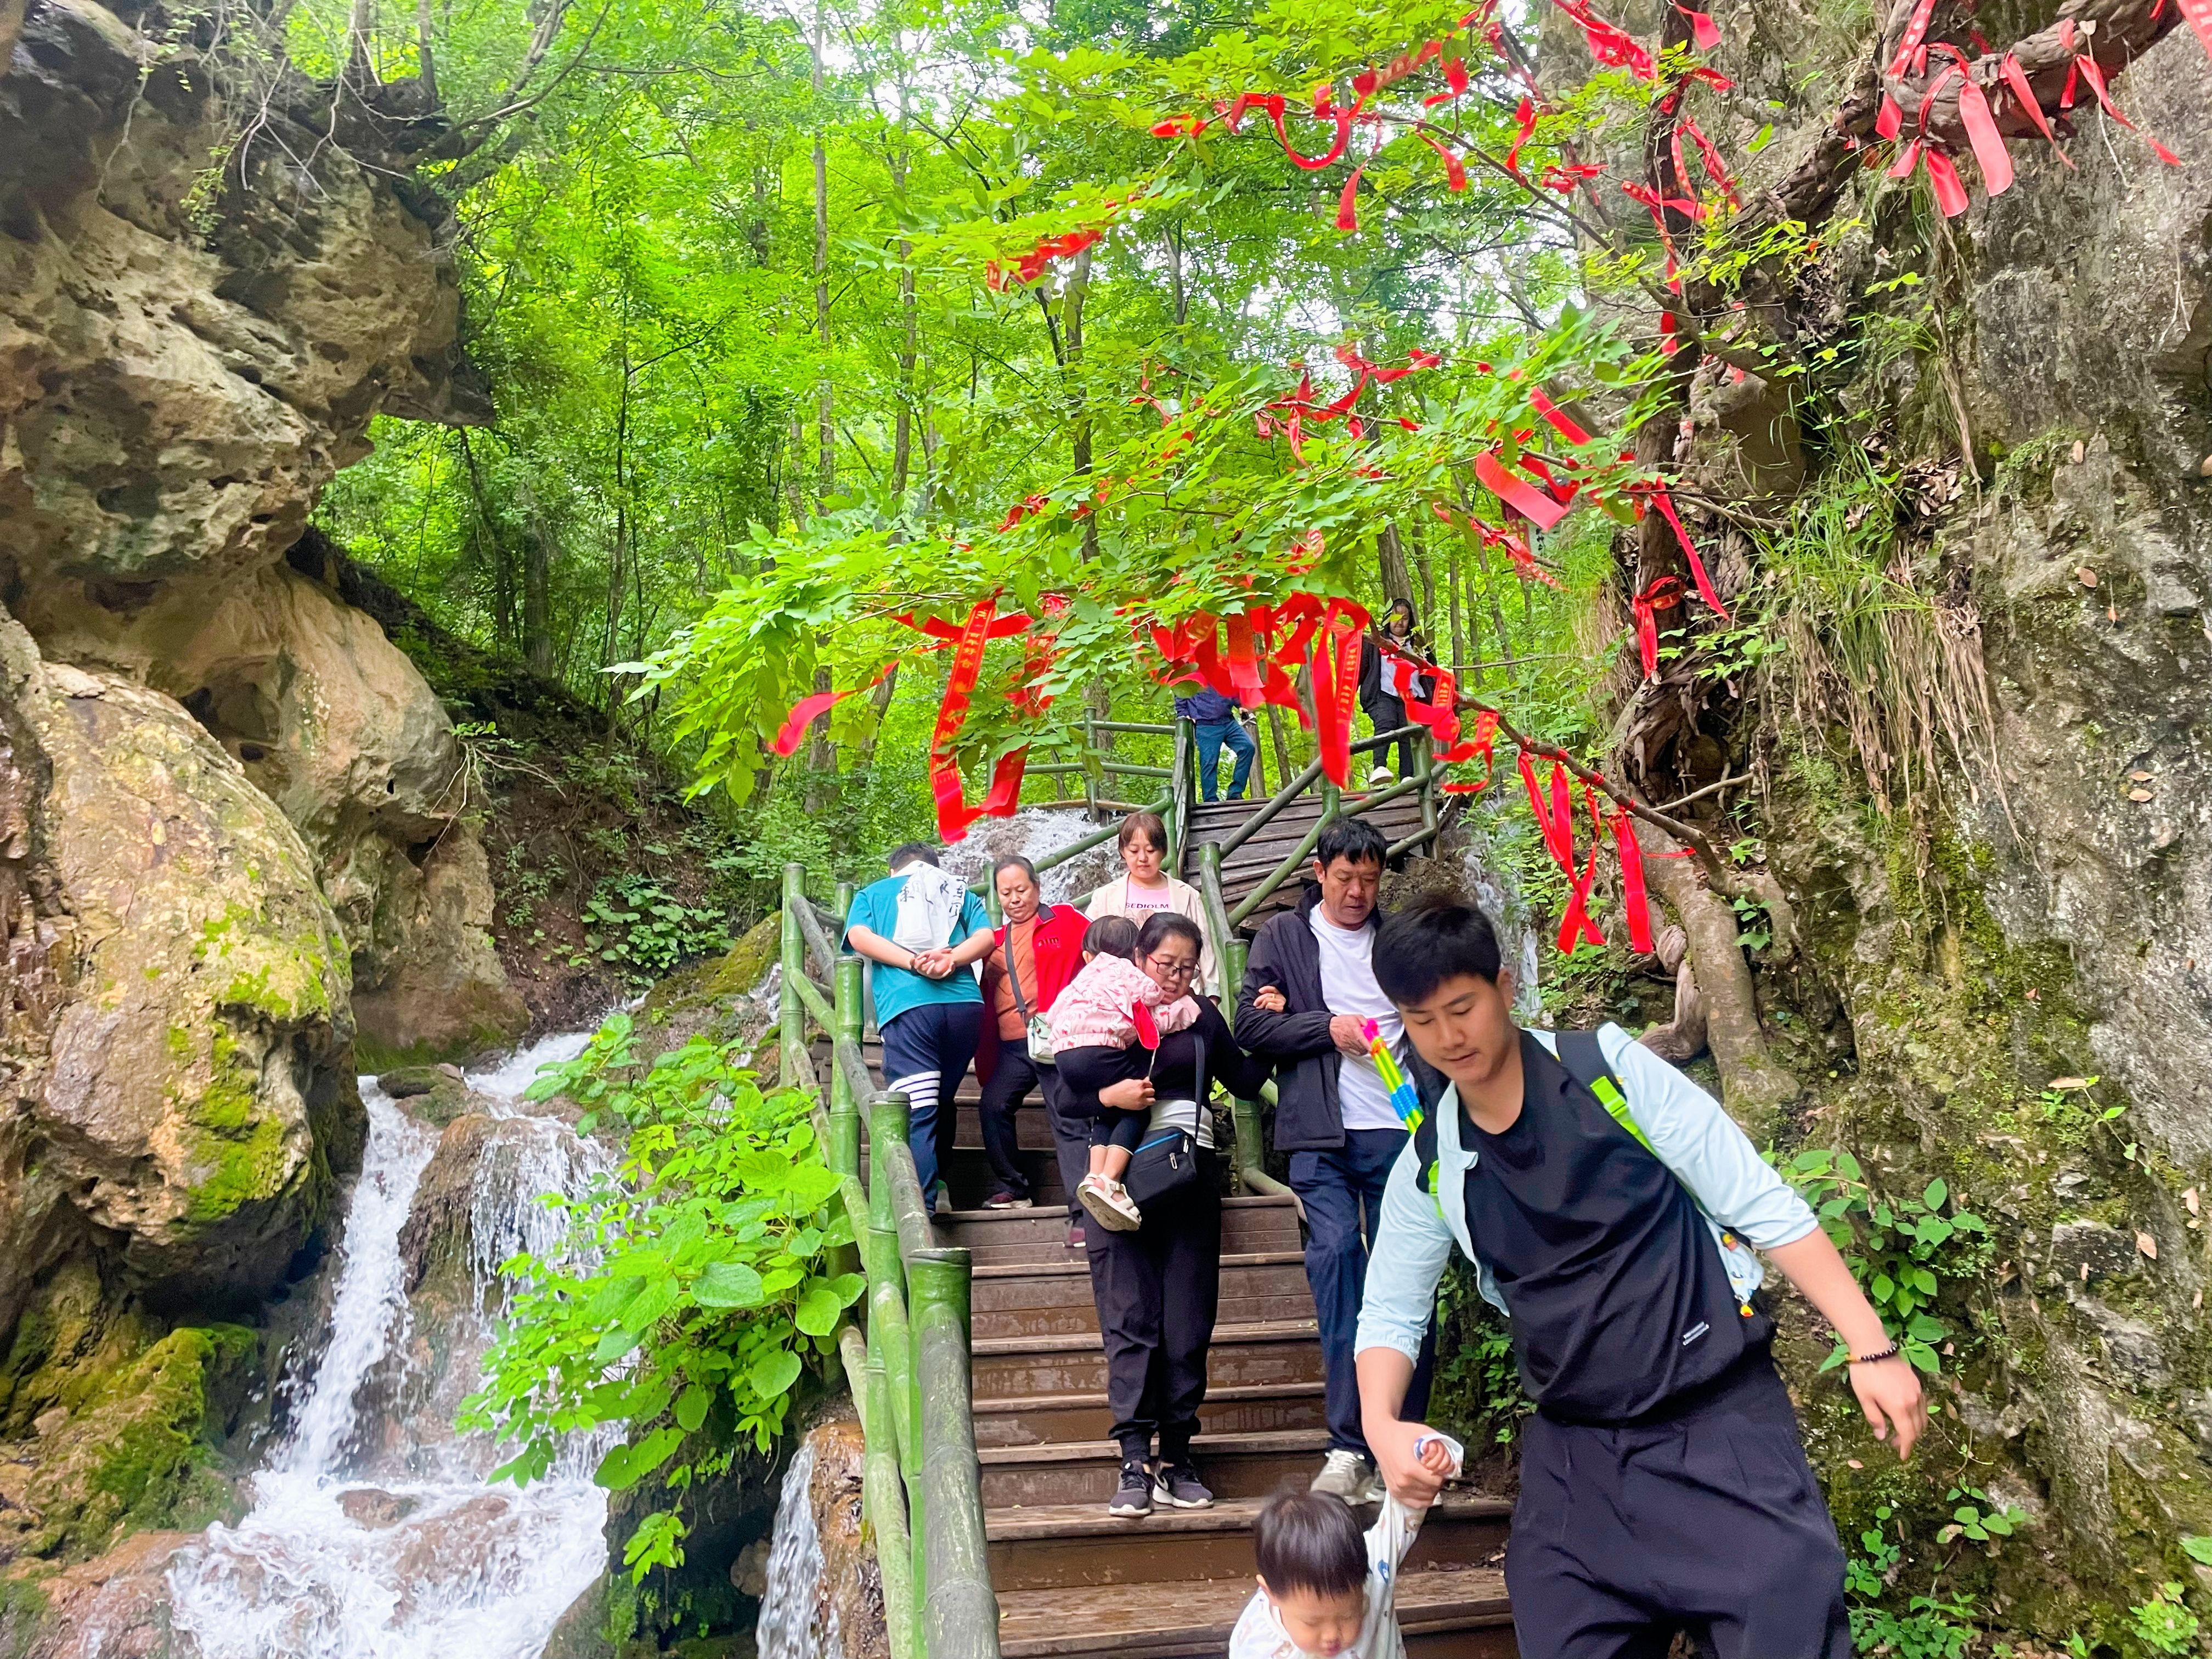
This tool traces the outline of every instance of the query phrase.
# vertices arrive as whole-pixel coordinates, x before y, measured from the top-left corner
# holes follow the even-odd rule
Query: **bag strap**
[[[1005,944],[1006,970],[1012,988],[1019,1016],[1025,1026],[1031,1018],[1020,983],[1012,953],[1013,926],[1007,923]]]
[[[1577,1030],[1557,1033],[1557,1060],[1573,1079],[1589,1091],[1613,1119],[1647,1152],[1657,1155],[1633,1115],[1621,1086],[1606,1059],[1597,1032]],[[1437,1112],[1427,1112],[1413,1133],[1424,1190],[1436,1197],[1437,1191]]]
[[[1624,1092],[1605,1058],[1598,1034],[1593,1031],[1569,1031],[1558,1034],[1557,1057],[1568,1073],[1596,1098],[1607,1114],[1647,1152],[1657,1154],[1634,1117]]]

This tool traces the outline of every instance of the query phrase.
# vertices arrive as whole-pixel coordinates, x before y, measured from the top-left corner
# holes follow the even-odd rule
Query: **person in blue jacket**
[[[1647,1659],[1686,1628],[1719,1659],[1844,1659],[1852,1650],[1844,1599],[1844,1558],[1769,1348],[1774,1324],[1758,1300],[1763,1251],[1834,1331],[1849,1353],[1848,1379],[1873,1430],[1906,1456],[1927,1422],[1918,1381],[1813,1213],[1709,1095],[1613,1024],[1595,1033],[1522,1030],[1511,1019],[1512,983],[1488,919],[1471,906],[1443,902],[1403,910],[1387,921],[1373,948],[1374,971],[1417,1053],[1442,1079],[1386,1186],[1354,1346],[1365,1436],[1390,1492],[1409,1505],[1431,1501],[1440,1483],[1414,1449],[1433,1430],[1401,1416],[1442,1273],[1455,1246],[1474,1261],[1480,1292],[1506,1315],[1523,1388],[1537,1407],[1522,1437],[1521,1484],[1504,1567],[1522,1659]]]
[[[1211,803],[1219,798],[1218,767],[1221,750],[1226,746],[1235,759],[1227,798],[1231,800],[1245,799],[1257,745],[1239,719],[1237,703],[1212,689],[1203,689],[1175,700],[1176,717],[1193,721],[1197,741],[1199,773],[1202,800]]]

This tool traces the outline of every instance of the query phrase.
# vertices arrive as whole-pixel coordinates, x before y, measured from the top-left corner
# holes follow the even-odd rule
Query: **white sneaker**
[[[1115,1231],[1137,1231],[1141,1223],[1141,1212],[1119,1182],[1098,1174],[1086,1175],[1078,1188],[1078,1199],[1087,1213],[1102,1226]]]
[[[1378,790],[1390,785],[1395,781],[1395,774],[1386,767],[1377,767],[1372,770],[1367,781],[1367,787],[1371,790]]]
[[[1311,1483],[1310,1491],[1334,1495],[1352,1506],[1380,1500],[1385,1489],[1372,1463],[1359,1454],[1343,1449],[1332,1449],[1326,1455],[1322,1469]]]

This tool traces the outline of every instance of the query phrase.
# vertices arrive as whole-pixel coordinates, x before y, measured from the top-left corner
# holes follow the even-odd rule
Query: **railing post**
[[[893,1415],[891,1382],[872,1333],[864,1377],[867,1401],[866,1421],[884,1426],[866,1437],[863,1462],[863,1498],[875,1534],[892,1659],[927,1659],[913,1644],[918,1623],[906,1489],[900,1473],[896,1433],[890,1427]]]
[[[1424,831],[1429,836],[1428,853],[1432,857],[1437,850],[1434,836],[1438,826],[1438,813],[1436,800],[1436,769],[1432,736],[1425,730],[1416,740],[1415,770],[1421,785],[1419,794],[1422,810]]]
[[[1097,740],[1095,716],[1087,708],[1083,717],[1085,750],[1084,767],[1084,796],[1086,805],[1086,815],[1095,823],[1099,816],[1097,788],[1098,775],[1097,754]]]
[[[1172,805],[1167,824],[1169,842],[1165,867],[1169,874],[1180,878],[1182,872],[1182,857],[1187,846],[1195,769],[1194,726],[1192,722],[1179,719],[1175,720],[1170,790]]]
[[[856,888],[855,883],[847,880],[837,883],[835,889],[836,909],[836,937],[833,943],[842,949],[842,942]]]
[[[836,1030],[833,1036],[830,1091],[830,1146],[826,1149],[832,1170],[841,1174],[859,1175],[860,1121],[849,1078],[837,1060],[834,1047],[835,1039],[842,1036],[856,1043],[860,1041],[862,998],[861,962],[858,957],[848,954],[836,959],[833,989]]]
[[[923,1458],[921,1474],[927,1524],[916,1529],[923,1545],[921,1652],[969,1659],[997,1659],[999,1608],[988,1581],[978,1460],[972,1443],[970,1376],[970,1255],[963,1249],[939,1249],[918,1253],[909,1264],[917,1338],[923,1373]]]
[[[805,902],[803,865],[793,861],[784,866],[781,921],[781,984],[779,988],[780,1044],[780,1079],[785,1087],[805,1087],[818,1094],[818,1081],[812,1076],[811,1061],[805,1040],[805,1010],[793,981],[805,973],[805,946],[796,906]]]
[[[886,1093],[877,1097],[869,1112],[870,1158],[868,1256],[871,1300],[870,1344],[880,1354],[890,1377],[892,1397],[891,1419],[896,1429],[902,1470],[911,1471],[919,1466],[908,1316],[890,1169],[893,1148],[904,1146],[908,1130],[908,1103],[903,1097]]]

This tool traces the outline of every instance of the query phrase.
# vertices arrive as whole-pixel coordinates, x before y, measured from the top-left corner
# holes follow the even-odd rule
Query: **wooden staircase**
[[[1006,1659],[1218,1659],[1255,1584],[1250,1522],[1268,1494],[1310,1480],[1327,1448],[1322,1360],[1297,1218],[1288,1198],[1236,1196],[1224,1200],[1220,1308],[1194,1460],[1218,1500],[1212,1509],[1121,1520],[1105,1512],[1120,1471],[1106,1401],[1106,1368],[1085,1254],[1066,1247],[1069,1216],[1045,1112],[1034,1098],[1018,1115],[1018,1140],[1036,1206],[1003,1212],[966,1207],[936,1218],[938,1241],[972,1252],[972,1389],[990,1577],[1000,1609],[1000,1648]],[[1397,1592],[1401,1621],[1413,1659],[1513,1659],[1516,1650],[1499,1562],[1511,1505],[1495,1497],[1452,1492],[1425,1522]],[[972,1073],[957,1094],[957,1135],[945,1172],[957,1204],[977,1205],[988,1186]]]
[[[1256,832],[1223,859],[1221,872],[1224,908],[1231,912],[1303,843],[1327,808],[1322,795],[1310,792],[1291,800]],[[1194,883],[1198,880],[1197,846],[1207,842],[1221,842],[1237,831],[1264,802],[1242,801],[1194,804],[1182,857],[1181,878]],[[1370,809],[1364,816],[1394,845],[1422,830],[1425,808],[1418,793],[1408,793]],[[1304,887],[1302,878],[1288,880],[1267,897],[1238,929],[1249,936],[1270,915],[1297,904]],[[1346,793],[1347,805],[1358,799],[1356,793]],[[1367,757],[1357,757],[1356,763],[1366,763]]]

